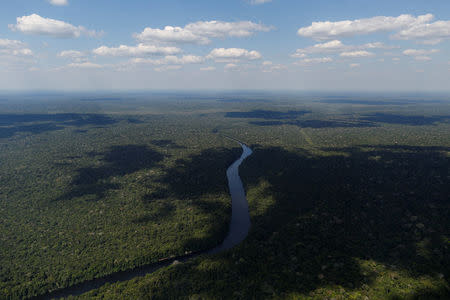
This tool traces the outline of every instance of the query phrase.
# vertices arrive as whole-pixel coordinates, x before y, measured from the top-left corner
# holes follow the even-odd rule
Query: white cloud
[[[300,51],[303,49],[297,49],[297,50],[293,55],[292,53],[291,57],[296,58],[305,58],[307,55],[304,53]]]
[[[297,49],[295,53],[290,56],[297,58],[302,58],[309,54],[321,54],[326,53],[347,52],[368,49],[391,49],[396,47],[388,46],[380,42],[369,43],[361,45],[344,45],[341,41],[337,40],[327,42],[323,43],[319,43],[309,47]]]
[[[353,63],[348,66],[351,68],[359,68],[361,65],[358,63]]]
[[[272,0],[252,0],[249,2],[253,5],[258,5],[266,3],[272,2]]]
[[[439,51],[438,49],[424,50],[426,49],[408,49],[404,51],[403,50],[403,54],[409,56],[419,56],[428,55],[436,53],[440,52]]]
[[[238,70],[239,66],[238,65],[233,63],[228,63],[230,64],[226,64],[224,67],[225,70]]]
[[[284,65],[280,64],[274,64],[274,63],[270,61],[266,61],[262,63],[262,71],[266,73],[277,71],[279,71],[287,69],[288,68]]]
[[[81,58],[85,56],[82,52],[74,50],[64,50],[66,51],[62,51],[57,55],[60,57],[75,59],[76,58]]]
[[[67,67],[74,68],[91,69],[99,69],[103,67],[101,65],[90,62],[83,62],[81,63],[71,63],[67,65]]]
[[[167,26],[163,29],[145,28],[143,32],[134,36],[141,41],[161,42],[172,43],[187,43],[206,44],[211,43],[209,39],[205,37],[197,35],[190,31],[180,27]]]
[[[22,42],[17,40],[1,39],[0,40],[0,55],[5,56],[32,56],[33,54],[32,50],[28,49],[26,44]]]
[[[353,20],[349,20],[334,22],[327,21],[323,22],[313,22],[309,27],[303,27],[298,30],[298,35],[304,37],[309,37],[318,40],[327,40],[334,39],[338,37],[346,37],[358,35],[364,35],[384,31],[386,32],[406,29],[424,24],[430,21],[435,17],[431,14],[427,14],[416,17],[409,15],[401,15],[397,17],[378,16],[370,18]]]
[[[321,58],[306,58],[296,62],[293,64],[302,65],[316,64],[323,63],[328,63],[333,61],[333,59],[329,57],[323,57]]]
[[[82,26],[75,26],[71,24],[58,20],[48,18],[44,18],[36,14],[33,14],[28,16],[17,17],[17,22],[15,25],[10,23],[9,28],[12,30],[21,32],[25,34],[36,35],[42,35],[49,36],[57,38],[77,38],[83,35],[94,37],[100,35],[101,33],[94,31],[90,31]]]
[[[418,56],[414,57],[415,60],[420,61],[431,61],[432,59],[431,57],[422,55],[423,56]]]
[[[102,46],[98,48],[93,50],[93,53],[100,56],[111,56],[115,57],[119,56],[132,57],[142,57],[152,55],[171,55],[180,53],[182,49],[175,47],[167,47],[157,46],[151,45],[139,44],[136,46],[131,46],[121,45],[118,47],[112,47]]]
[[[373,43],[368,43],[358,47],[360,48],[358,49],[389,49],[400,48],[397,46],[392,46],[386,45],[380,42],[375,42]]]
[[[264,25],[255,23],[248,21],[233,22],[213,21],[200,21],[198,22],[188,24],[184,27],[167,26],[162,29],[146,27],[140,34],[135,34],[135,38],[143,42],[183,43],[190,43],[206,45],[210,43],[212,38],[243,37],[247,37],[261,31],[268,31],[272,29]]]
[[[366,51],[353,51],[351,52],[344,52],[339,55],[342,57],[350,58],[367,57],[373,56],[376,54]]]
[[[436,53],[437,53],[441,50],[437,49],[432,49],[428,50],[424,49],[408,49],[404,51],[403,52],[404,55],[414,57],[415,60],[420,61],[431,61],[432,59],[429,55]]]
[[[215,61],[221,62],[234,61],[243,59],[246,60],[254,60],[262,58],[262,55],[257,51],[250,51],[245,49],[235,48],[216,48],[211,51],[207,58],[217,60]]]
[[[139,64],[165,65],[174,65],[195,64],[199,64],[204,62],[204,58],[200,56],[190,55],[186,55],[181,57],[173,56],[167,56],[161,59],[152,59],[136,58],[132,60],[132,63]]]
[[[216,70],[216,68],[212,66],[207,66],[209,67],[203,67],[199,69],[202,71],[212,71]]]
[[[0,40],[0,49],[14,49],[21,48],[25,46],[25,43],[22,42],[17,40],[1,39]]]
[[[69,4],[68,1],[69,0],[48,0],[48,1],[51,5],[58,6],[65,6]]]
[[[179,65],[168,65],[170,66],[166,66],[155,68],[154,70],[158,72],[170,71],[179,70],[183,67]]]
[[[446,39],[450,39],[450,21],[439,21],[432,23],[424,23],[418,24],[402,30],[392,37],[401,40],[418,40],[425,44],[437,44],[441,42]]]
[[[4,55],[19,56],[32,56],[33,54],[32,50],[26,48],[24,49],[13,49],[15,50],[7,49],[0,49],[0,55]]]

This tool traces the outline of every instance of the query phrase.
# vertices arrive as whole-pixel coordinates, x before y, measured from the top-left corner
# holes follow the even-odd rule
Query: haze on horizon
[[[41,0],[33,1],[19,0],[4,2],[0,14],[0,90],[26,91],[31,90],[127,90],[140,89],[153,90],[226,89],[353,91],[450,91],[448,80],[450,76],[450,2],[409,0],[365,2],[353,0],[339,1],[326,0],[312,1],[255,0],[209,1],[135,1],[131,2],[107,1]]]

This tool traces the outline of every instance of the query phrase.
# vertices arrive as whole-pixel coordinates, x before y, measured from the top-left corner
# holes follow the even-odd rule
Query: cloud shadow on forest
[[[289,121],[285,122],[281,121],[255,121],[249,122],[249,124],[259,126],[272,126],[287,125],[291,125],[296,126],[302,128],[353,128],[374,127],[377,125],[372,123],[363,121],[363,122],[354,120],[350,121],[334,120],[296,120],[294,121]]]
[[[226,118],[248,118],[252,119],[253,118],[270,120],[287,119],[295,119],[300,116],[302,116],[311,112],[306,110],[296,111],[292,110],[285,112],[278,111],[262,110],[253,110],[248,112],[227,112],[225,115]]]
[[[120,119],[113,118],[107,115],[101,114],[89,114],[67,113],[62,113],[58,114],[0,114],[0,138],[8,138],[13,136],[18,133],[22,133],[37,134],[64,129],[67,126],[81,127],[88,126],[92,126],[99,128],[115,124],[121,121]],[[127,118],[124,120],[131,124],[139,124],[144,122],[134,118]]]
[[[450,116],[435,116],[413,115],[408,115],[390,114],[377,112],[379,113],[376,113],[364,116],[360,119],[369,122],[383,123],[404,125],[415,126],[434,125],[437,123],[450,122]]]
[[[172,140],[166,139],[162,139],[158,140],[155,140],[151,141],[151,144],[162,148],[181,149],[186,149],[186,147],[184,146],[179,145]]]
[[[367,100],[347,99],[323,99],[316,102],[331,104],[345,104],[360,105],[383,106],[389,105],[396,106],[406,105],[419,104],[431,104],[429,103],[435,104],[442,103],[445,101],[435,100],[400,100],[402,99],[396,100]]]
[[[226,171],[233,162],[238,159],[242,152],[241,148],[236,147],[231,149],[223,148],[217,148],[207,149],[197,154],[192,155],[184,159],[180,159],[176,161],[174,166],[166,170],[164,175],[155,181],[160,184],[160,188],[144,196],[141,200],[145,203],[159,202],[172,199],[177,199],[183,201],[189,201],[190,205],[208,215],[214,215],[220,212],[228,211],[229,205],[214,199],[225,195],[228,199],[229,192]],[[226,235],[228,228],[226,223],[225,226],[210,226],[204,236],[197,238],[191,238],[185,244],[184,248],[188,250],[196,249],[197,250],[204,249],[220,243]]]
[[[106,191],[120,188],[117,184],[111,183],[110,179],[117,176],[124,176],[138,171],[144,169],[149,169],[155,166],[164,159],[164,155],[144,145],[123,145],[119,146],[112,146],[105,152],[92,152],[88,154],[93,157],[100,156],[101,166],[95,166],[79,168],[76,175],[71,182],[71,189],[56,200],[64,200],[87,195],[94,195],[97,200],[105,196]]]
[[[302,128],[354,128],[377,127],[382,123],[415,126],[435,125],[438,123],[450,123],[450,116],[445,115],[439,116],[409,115],[405,115],[382,113],[381,112],[364,115],[358,118],[342,119],[320,119],[298,120],[296,115],[290,115],[289,113],[273,114],[268,114],[268,117],[258,111],[258,113],[251,112],[243,113],[233,113],[235,118],[240,117],[266,119],[266,121],[249,121],[250,126],[251,125],[266,127],[273,126],[290,125]]]
[[[254,153],[241,167],[241,176],[247,188],[256,187],[265,182],[256,205],[263,199],[273,197],[275,202],[258,215],[253,217],[250,235],[242,245],[221,255],[203,258],[166,270],[160,277],[158,286],[147,285],[144,293],[157,295],[162,291],[171,291],[175,297],[197,294],[214,297],[217,291],[229,291],[228,297],[235,297],[234,291],[240,291],[240,298],[261,297],[294,293],[307,293],[329,285],[341,285],[349,290],[361,288],[372,283],[378,275],[360,265],[359,260],[372,260],[384,264],[388,269],[401,271],[416,279],[423,275],[436,276],[442,273],[446,279],[450,274],[450,252],[443,237],[449,227],[450,158],[442,153],[450,151],[449,147],[437,147],[383,146],[367,145],[353,148],[321,149],[333,153],[338,151],[347,155],[318,156],[305,150],[293,152],[277,147],[263,148],[254,146]],[[416,296],[440,294],[449,295],[447,290],[435,291],[417,291]],[[172,187],[184,196],[186,187],[180,187],[175,183]],[[183,290],[177,292],[176,284],[184,281]],[[211,269],[207,269],[205,259],[212,262]]]
[[[193,155],[185,159],[181,159],[177,160],[174,166],[165,171],[165,175],[156,181],[161,183],[164,187],[147,196],[147,200],[156,199],[171,196],[181,199],[194,199],[207,194],[223,193],[228,193],[226,173],[227,168],[238,158],[241,152],[240,148],[229,149],[223,148],[215,148],[205,150],[198,154]]]

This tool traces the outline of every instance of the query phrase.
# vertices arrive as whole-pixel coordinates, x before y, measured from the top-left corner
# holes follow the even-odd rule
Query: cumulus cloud
[[[180,65],[168,65],[170,66],[166,66],[155,68],[154,70],[158,72],[171,71],[178,70],[182,68],[182,66]]]
[[[212,71],[216,70],[216,68],[212,66],[207,66],[209,67],[204,67],[200,68],[200,71]]]
[[[280,64],[274,64],[273,62],[269,61],[264,61],[262,64],[262,71],[266,73],[270,72],[279,71],[287,69],[288,68],[284,65]]]
[[[290,56],[297,58],[302,58],[309,54],[316,54],[331,53],[356,51],[368,49],[391,49],[396,47],[388,46],[380,42],[376,42],[359,45],[344,45],[341,41],[337,40],[327,42],[323,43],[319,43],[309,47],[297,49],[295,53]]]
[[[190,31],[180,27],[167,26],[163,29],[145,28],[143,32],[134,36],[139,40],[144,41],[174,43],[185,43],[206,44],[210,43],[210,39],[206,37],[198,35]]]
[[[69,0],[48,0],[48,1],[51,5],[58,6],[65,6],[69,4],[68,1]]]
[[[230,64],[226,64],[224,67],[225,70],[236,70],[240,67],[238,65],[233,63],[228,63]]]
[[[414,57],[415,60],[420,61],[431,61],[432,59],[429,55],[437,53],[441,50],[437,49],[432,49],[428,50],[424,49],[408,49],[404,51],[403,52],[404,55]]]
[[[99,69],[103,67],[101,65],[90,62],[83,62],[81,63],[72,63],[67,65],[67,67],[73,68],[90,69]]]
[[[422,55],[423,56],[418,56],[414,57],[415,60],[420,61],[431,61],[432,59],[431,57]]]
[[[422,49],[408,49],[404,51],[403,50],[403,54],[409,56],[417,56],[428,55],[436,53],[440,52],[439,51],[438,49],[432,49],[428,50]]]
[[[132,60],[133,63],[138,64],[142,64],[163,65],[175,65],[194,64],[198,64],[203,63],[205,59],[204,58],[200,56],[190,55],[186,55],[181,57],[173,56],[170,55],[165,57],[161,59],[154,59],[136,58]]]
[[[329,40],[341,37],[347,37],[359,35],[364,35],[383,31],[385,32],[401,30],[405,30],[425,24],[434,18],[433,14],[428,14],[415,17],[411,15],[404,14],[397,17],[379,16],[363,19],[349,20],[334,22],[327,21],[323,22],[313,22],[309,27],[303,27],[298,30],[298,35],[304,37],[309,37],[318,40]]]
[[[438,21],[433,23],[425,23],[417,24],[408,28],[402,30],[394,35],[393,38],[403,40],[417,40],[425,44],[437,44],[441,42],[446,39],[450,39],[450,21]]]
[[[143,57],[151,55],[171,55],[181,53],[181,49],[176,47],[166,47],[151,45],[146,45],[141,43],[136,46],[121,45],[118,47],[112,47],[102,46],[98,48],[93,50],[93,53],[100,56],[111,56],[116,57],[120,56],[125,57]]]
[[[328,63],[333,61],[333,59],[329,57],[322,57],[320,58],[306,58],[296,62],[293,64],[302,65],[318,64],[323,63]]]
[[[21,32],[25,34],[34,35],[42,35],[49,36],[57,38],[77,38],[83,35],[93,37],[101,35],[101,32],[92,31],[88,30],[82,26],[75,26],[66,22],[58,20],[48,18],[44,18],[36,14],[34,14],[27,16],[17,17],[17,24],[10,24],[9,27],[12,30]]]
[[[368,57],[373,56],[376,54],[366,51],[353,51],[351,52],[344,52],[339,55],[342,57],[351,58]]]
[[[245,49],[235,48],[216,48],[209,53],[207,57],[209,59],[213,59],[218,62],[226,62],[242,60],[256,60],[262,58],[262,55],[257,51],[250,51]]]
[[[182,43],[191,43],[204,45],[210,43],[212,38],[243,37],[247,37],[261,31],[269,31],[271,28],[264,25],[255,23],[248,21],[233,22],[213,21],[200,21],[198,22],[188,24],[184,27],[167,26],[162,29],[146,27],[140,34],[135,34],[135,38],[142,42]]]
[[[0,40],[0,55],[7,56],[32,56],[33,54],[32,50],[29,49],[26,44],[22,42],[17,40],[1,39]]]
[[[272,2],[272,0],[252,0],[249,2],[253,5],[258,5],[266,3]]]
[[[73,50],[63,50],[65,51],[61,51],[58,55],[60,57],[75,59],[76,58],[81,58],[85,56],[85,54],[79,51]]]

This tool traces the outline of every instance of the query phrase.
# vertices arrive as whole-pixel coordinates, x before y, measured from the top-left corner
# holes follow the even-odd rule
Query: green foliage
[[[260,96],[228,96],[196,100],[182,95],[169,95],[150,100],[143,96],[130,97],[121,101],[39,101],[20,106],[13,103],[1,104],[0,141],[0,298],[20,298],[44,294],[49,291],[186,252],[211,248],[222,240],[228,229],[231,205],[224,171],[240,154],[240,148],[222,135],[232,136],[253,145],[254,153],[241,167],[241,175],[246,187],[253,227],[246,242],[228,252],[213,256],[203,255],[191,261],[167,267],[145,277],[108,285],[85,294],[80,298],[131,298],[136,299],[203,298],[370,299],[427,299],[449,297],[450,246],[449,242],[450,148],[450,107],[446,101],[430,103],[412,100],[403,105],[403,100],[355,99],[323,102],[290,95],[281,95],[273,102]]]
[[[136,117],[140,122],[130,122],[128,116],[104,116],[101,120],[112,120],[103,127],[93,124],[90,117],[85,117],[89,123],[74,127],[71,115],[51,116],[33,114],[9,117],[8,126],[27,124],[34,127],[41,120],[62,123],[57,131],[18,133],[1,141],[0,204],[2,217],[0,221],[1,242],[0,247],[0,298],[21,298],[35,295],[115,272],[158,261],[162,258],[213,247],[221,242],[227,231],[230,214],[230,202],[225,174],[227,168],[240,154],[236,145],[211,133],[212,127],[186,117]],[[77,114],[74,118],[77,123],[80,118]]]

